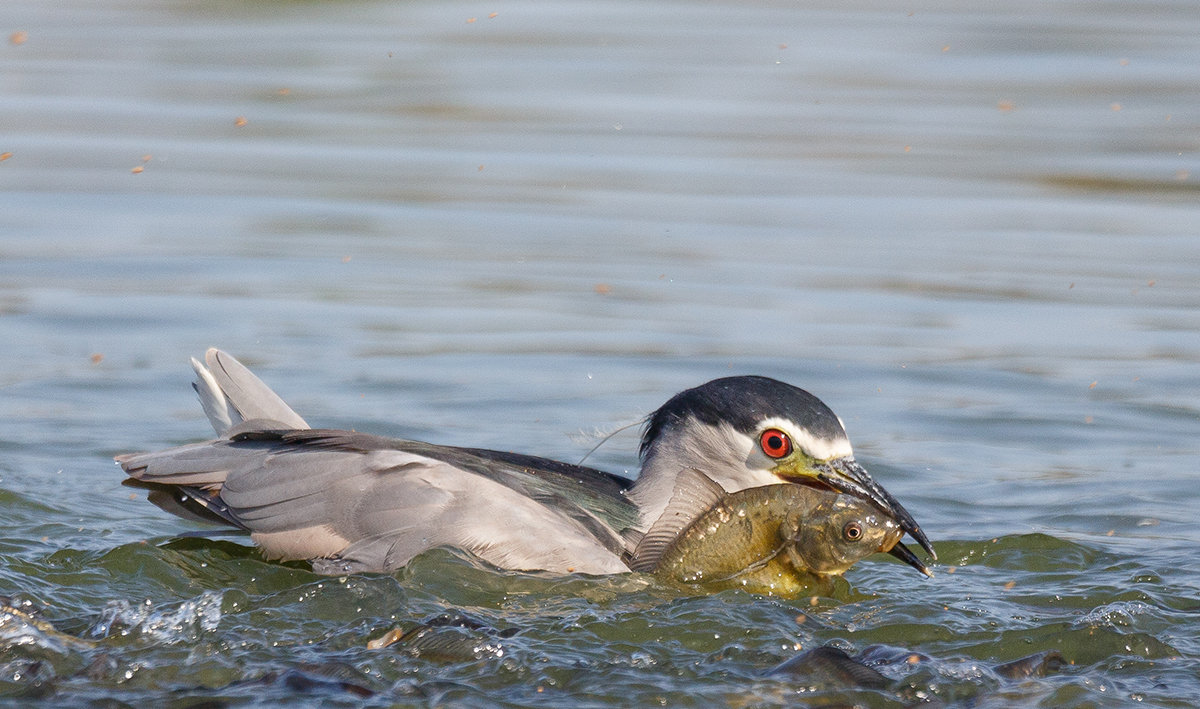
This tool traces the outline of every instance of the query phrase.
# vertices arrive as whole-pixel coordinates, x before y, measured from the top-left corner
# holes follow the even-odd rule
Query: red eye
[[[763,452],[768,456],[772,458],[781,458],[789,455],[792,451],[792,443],[789,436],[781,430],[771,428],[764,431],[760,437],[760,446]]]

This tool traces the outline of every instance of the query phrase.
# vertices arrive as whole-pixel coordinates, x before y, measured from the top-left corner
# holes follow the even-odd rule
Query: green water
[[[432,705],[646,706],[1194,706],[1200,703],[1200,444],[1200,224],[1197,83],[1200,19],[1193,0],[1138,3],[1015,0],[1011,2],[515,2],[492,6],[454,0],[305,2],[5,1],[0,7],[0,590],[58,630],[0,614],[0,698],[11,706]],[[312,424],[578,461],[602,433],[636,421],[678,391],[733,372],[770,375],[813,391],[844,419],[858,458],[913,514],[940,551],[932,580],[886,557],[870,558],[812,596],[690,595],[636,577],[564,578],[498,573],[452,552],[433,551],[396,576],[314,577],[303,564],[270,564],[240,540],[181,538],[199,528],[162,513],[121,483],[112,455],[202,440],[209,431],[189,386],[188,356],[223,347],[254,369]],[[771,668],[825,643],[871,662],[888,680],[876,689]],[[600,447],[588,464],[636,473],[634,429]],[[421,627],[408,642],[370,650],[388,631]],[[1025,657],[1037,671],[1022,677],[998,666]]]
[[[237,704],[298,700],[345,705],[442,704],[638,705],[717,702],[742,706],[792,702],[901,706],[925,702],[970,705],[1114,706],[1134,702],[1188,707],[1194,698],[1179,690],[1195,686],[1196,635],[1186,628],[1196,615],[1196,591],[1132,556],[1034,533],[973,542],[949,541],[937,544],[945,565],[935,581],[915,580],[910,570],[879,557],[808,598],[783,600],[732,592],[688,597],[639,577],[563,578],[499,573],[447,552],[429,552],[396,576],[318,577],[301,568],[265,563],[244,546],[197,540],[125,544],[103,552],[61,550],[42,555],[5,554],[5,584],[25,591],[61,631],[94,643],[74,649],[10,620],[4,627],[4,696],[17,700],[43,696],[65,704],[114,699],[131,704],[212,700]],[[880,644],[921,656],[878,667],[891,683],[884,689],[845,687],[827,677],[770,676],[766,671],[802,650],[829,643],[853,653]],[[464,614],[483,627],[457,632],[469,642],[448,653],[399,645],[373,650],[365,644],[394,627],[411,628],[448,611]],[[1048,649],[1060,652],[1067,665],[1045,676],[1006,679],[992,668]]]

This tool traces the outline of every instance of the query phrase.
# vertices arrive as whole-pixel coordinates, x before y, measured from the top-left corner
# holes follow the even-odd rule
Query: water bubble
[[[221,591],[206,591],[196,598],[182,603],[174,609],[156,610],[150,598],[135,606],[124,600],[111,601],[101,615],[101,619],[93,628],[91,634],[95,637],[106,637],[115,632],[125,636],[136,630],[141,635],[161,643],[171,644],[195,639],[200,632],[212,632],[217,629],[221,616]]]
[[[1088,627],[1101,627],[1128,628],[1134,626],[1136,617],[1147,613],[1151,610],[1149,605],[1140,601],[1119,601],[1100,606],[1080,618],[1078,624]]]

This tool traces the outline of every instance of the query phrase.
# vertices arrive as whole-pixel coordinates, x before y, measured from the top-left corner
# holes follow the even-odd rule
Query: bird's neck
[[[662,432],[646,450],[642,469],[629,494],[631,499],[639,509],[640,526],[644,531],[659,518],[674,493],[679,472],[685,469],[694,469],[704,474],[720,485],[728,492],[780,482],[770,471],[753,469],[748,466],[752,444],[750,439],[726,424],[712,425],[691,421],[678,424]]]

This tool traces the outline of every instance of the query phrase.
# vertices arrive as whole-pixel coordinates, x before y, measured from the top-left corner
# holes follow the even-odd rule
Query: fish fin
[[[663,512],[638,543],[631,557],[629,565],[632,571],[654,571],[671,544],[700,516],[720,503],[728,495],[722,487],[702,472],[693,468],[684,468],[677,476],[673,494]]]
[[[620,536],[624,543],[628,554],[633,554],[645,535],[645,534],[637,529],[627,528],[621,531]]]

